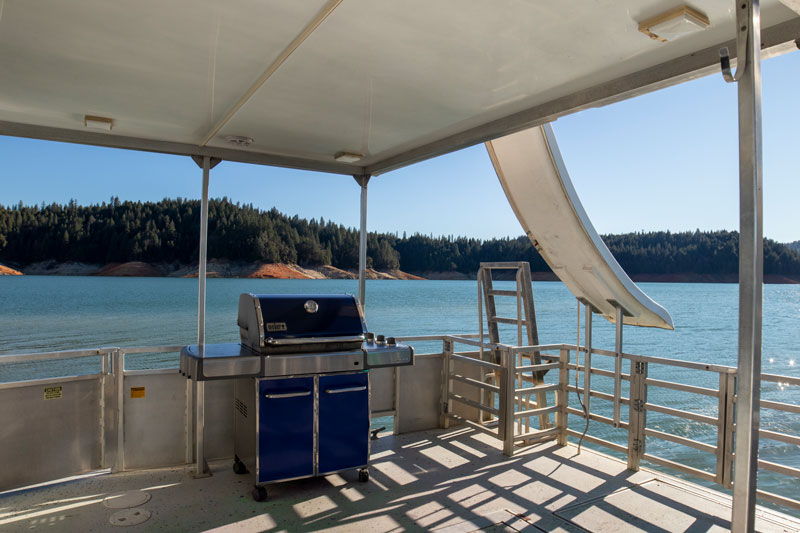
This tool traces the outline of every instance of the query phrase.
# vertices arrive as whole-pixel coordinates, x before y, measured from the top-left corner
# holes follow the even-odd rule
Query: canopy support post
[[[371,177],[368,173],[364,175],[353,175],[354,178],[361,188],[360,211],[360,229],[359,252],[359,266],[358,289],[359,302],[363,310],[365,306],[365,289],[366,273],[367,251],[367,205],[368,183]]]
[[[202,186],[200,232],[198,275],[198,336],[197,341],[200,353],[202,354],[205,342],[206,281],[207,257],[208,217],[208,196],[210,173],[211,168],[217,165],[221,160],[207,156],[192,156],[193,160],[202,168],[203,173]],[[211,476],[210,471],[204,456],[204,381],[194,380],[195,412],[195,469],[192,475],[197,478]]]
[[[761,37],[759,0],[743,0],[736,2],[737,26],[737,73],[733,77],[726,62],[727,50],[720,50],[723,75],[727,82],[738,81],[740,222],[739,259],[739,289],[738,356],[736,387],[736,421],[733,498],[731,528],[734,533],[754,531],[755,521],[759,439],[763,281],[763,211],[762,166],[761,85],[760,59]]]

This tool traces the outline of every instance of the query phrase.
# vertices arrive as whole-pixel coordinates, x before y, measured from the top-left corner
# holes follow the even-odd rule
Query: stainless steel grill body
[[[413,348],[367,333],[363,312],[357,300],[352,295],[267,295],[241,294],[239,301],[238,322],[242,344],[213,344],[185,346],[181,353],[180,371],[192,380],[235,379],[233,410],[234,426],[235,472],[252,472],[255,478],[254,499],[266,498],[265,484],[359,468],[359,479],[366,481],[369,449],[370,403],[369,368],[413,364]]]

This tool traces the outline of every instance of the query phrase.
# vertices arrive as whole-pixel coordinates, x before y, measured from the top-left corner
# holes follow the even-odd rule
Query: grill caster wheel
[[[242,475],[247,473],[247,470],[245,466],[241,461],[237,460],[233,463],[233,469],[234,473],[238,475]]]
[[[369,471],[366,469],[360,469],[359,472],[358,477],[360,482],[368,482],[369,480]]]
[[[267,498],[267,491],[265,487],[259,487],[261,486],[253,488],[252,495],[254,501],[259,502],[265,501]]]

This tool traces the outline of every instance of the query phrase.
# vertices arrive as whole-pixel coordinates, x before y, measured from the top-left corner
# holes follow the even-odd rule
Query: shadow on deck
[[[652,471],[628,472],[624,463],[586,449],[578,456],[576,446],[559,447],[553,442],[530,447],[509,458],[502,455],[500,442],[469,429],[457,428],[396,436],[386,435],[372,442],[371,477],[368,483],[358,483],[357,471],[271,485],[267,502],[258,503],[251,500],[252,477],[233,474],[230,460],[212,463],[212,478],[190,479],[187,466],[90,477],[70,482],[0,495],[0,530],[106,531],[114,528],[109,519],[120,510],[107,508],[103,502],[108,496],[130,491],[147,491],[152,499],[130,511],[152,516],[140,525],[128,526],[128,531],[315,531],[320,530],[367,531],[443,530],[448,531],[648,531],[723,531],[729,529],[730,498],[722,494]],[[773,511],[759,508],[757,524],[758,531],[799,531],[800,521]]]

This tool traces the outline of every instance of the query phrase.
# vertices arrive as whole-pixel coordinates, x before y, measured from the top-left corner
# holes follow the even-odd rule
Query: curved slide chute
[[[535,247],[552,270],[574,295],[610,321],[615,323],[616,307],[623,307],[623,324],[628,325],[674,329],[672,318],[668,311],[648,297],[624,272],[595,230],[582,206],[566,170],[551,126],[546,124],[506,136],[486,143],[489,154],[507,198],[523,228]]]

